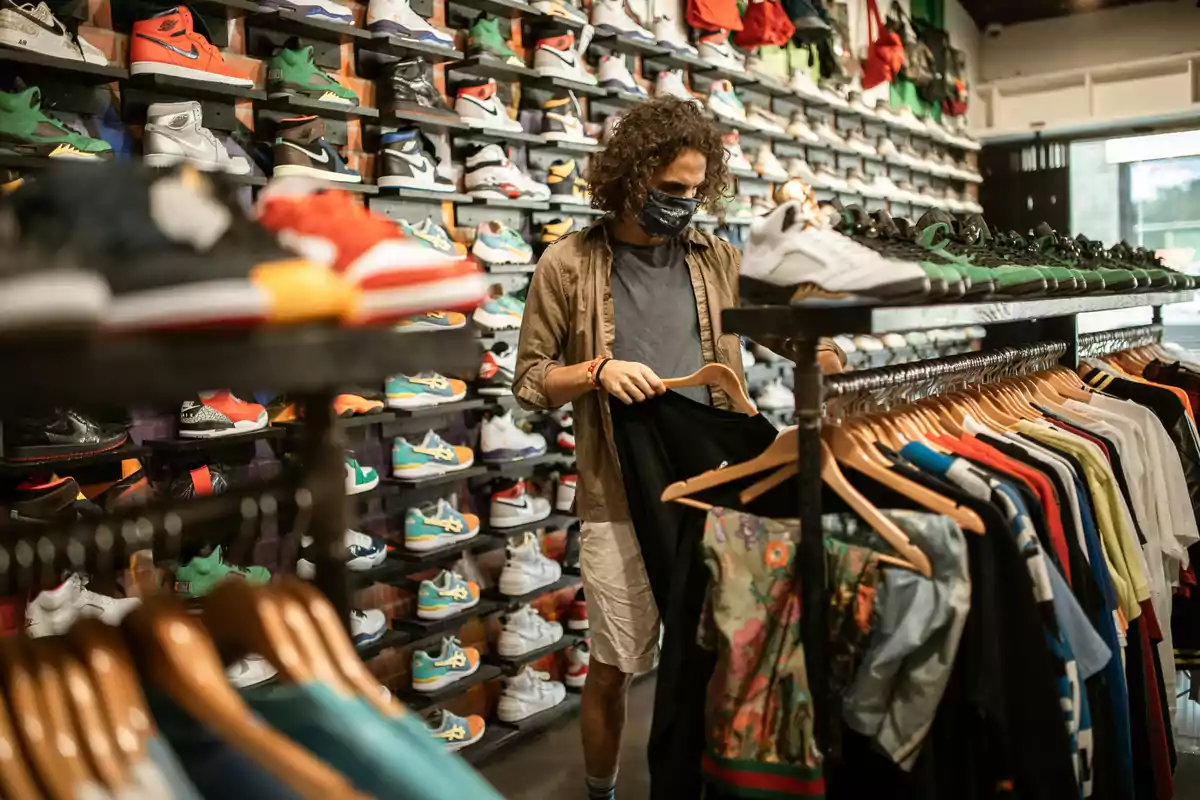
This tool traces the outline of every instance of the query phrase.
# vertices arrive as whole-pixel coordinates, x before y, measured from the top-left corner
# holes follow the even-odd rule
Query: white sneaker
[[[877,155],[876,148],[860,133],[852,130],[846,138],[846,143],[848,147],[856,153],[866,156],[873,156]]]
[[[565,700],[566,688],[562,683],[548,680],[548,675],[525,667],[516,675],[505,680],[505,685],[498,703],[497,716],[502,722],[511,723],[520,721],[558,705]]]
[[[640,25],[627,10],[623,0],[594,0],[591,9],[591,24],[598,30],[606,33],[629,37],[647,42],[655,42],[655,36],[645,28]]]
[[[844,150],[848,147],[845,140],[835,128],[830,123],[818,123],[814,130],[818,136],[822,144],[837,150]]]
[[[763,386],[755,396],[755,402],[760,410],[794,410],[794,395],[792,391],[783,385],[780,380],[776,379]]]
[[[724,150],[727,155],[727,165],[730,170],[747,172],[753,170],[753,166],[746,157],[740,145],[740,133],[735,130],[724,134],[723,139]]]
[[[0,43],[10,47],[31,51],[54,57],[79,61],[106,67],[110,63],[101,51],[81,36],[74,36],[55,16],[45,2],[19,4],[13,0],[4,0],[0,7]]]
[[[728,41],[728,31],[718,30],[712,33],[699,38],[699,57],[714,67],[740,73],[745,71],[745,65],[742,58]]]
[[[592,145],[598,144],[598,140],[588,135],[577,113],[576,104],[572,97],[568,96],[543,104],[542,138],[548,141],[574,142]]]
[[[153,103],[147,109],[147,122],[144,128],[144,161],[148,166],[165,167],[187,162],[202,171],[221,171],[241,175],[249,174],[252,168],[244,157],[231,157],[211,131],[202,125],[202,110],[199,101],[186,101],[174,103]]]
[[[578,476],[574,474],[561,475],[556,486],[555,506],[556,510],[565,513],[570,513],[573,509],[575,500]]]
[[[567,650],[565,675],[564,680],[567,687],[574,688],[581,688],[585,685],[590,663],[590,648],[587,639],[572,646]]]
[[[700,100],[689,92],[684,84],[683,75],[683,70],[663,70],[657,74],[654,97],[661,97],[669,96],[690,101],[698,105],[700,104]]]
[[[351,571],[366,571],[382,564],[387,559],[387,544],[381,540],[352,529],[346,529],[343,540],[347,556],[346,568]],[[310,560],[302,558],[298,560],[297,573],[301,578],[310,579],[315,573],[315,565]],[[303,535],[301,539],[301,548],[311,548],[315,541],[311,536]]]
[[[505,414],[485,419],[481,427],[480,442],[480,456],[483,461],[493,463],[516,461],[544,455],[547,449],[546,440],[541,434],[527,433],[518,427],[513,421],[512,412],[508,410]]]
[[[862,172],[857,168],[851,168],[847,171],[846,182],[848,191],[857,194],[867,196],[872,196],[868,187],[868,182]]]
[[[382,638],[387,629],[387,619],[385,613],[377,609],[362,610],[350,609],[350,630],[353,642],[356,647],[366,646],[375,642]]]
[[[749,349],[745,339],[740,339],[740,347],[743,372],[747,372],[757,363],[755,358]]]
[[[745,247],[742,268],[743,275],[778,285],[797,287],[796,297],[813,296],[838,297],[855,294],[883,300],[919,296],[929,292],[929,282],[925,272],[917,264],[889,259],[841,234],[820,226],[821,219],[808,214],[800,202],[792,201],[780,205],[770,214],[751,223]]]
[[[561,566],[555,561],[542,554],[539,539],[532,531],[526,531],[522,541],[518,546],[509,545],[507,549],[507,559],[499,579],[499,589],[502,594],[512,597],[519,597],[555,583],[562,577]]]
[[[505,658],[518,658],[533,652],[554,645],[563,637],[563,629],[561,623],[547,621],[528,605],[524,605],[511,614],[505,616],[502,630],[497,643],[498,654]]]
[[[394,35],[407,39],[452,48],[454,44],[454,36],[437,28],[411,9],[407,0],[370,0],[366,18],[366,26],[373,34]]]
[[[549,500],[528,494],[524,480],[516,480],[514,485],[506,489],[494,492],[491,497],[489,523],[492,528],[507,528],[545,520],[552,513]]]
[[[820,142],[820,138],[810,126],[806,117],[801,109],[797,109],[793,114],[786,130],[787,134],[798,140],[812,144],[816,144]]]
[[[708,107],[716,116],[734,120],[746,121],[746,113],[741,100],[736,93],[731,82],[727,80],[715,80],[710,83],[708,99]]]
[[[654,20],[654,36],[659,44],[670,49],[674,52],[698,57],[698,50],[688,42],[685,34],[680,31],[672,17],[668,15],[661,15]]]
[[[78,618],[96,618],[109,625],[119,625],[124,616],[140,605],[141,601],[137,598],[116,598],[96,593],[86,589],[86,579],[74,572],[57,588],[43,591],[26,606],[26,632],[33,637],[65,634]]]
[[[245,657],[234,661],[226,670],[226,678],[235,689],[242,689],[261,684],[274,679],[277,674],[276,668],[263,656],[256,654],[250,654]]]
[[[813,80],[810,73],[806,70],[801,69],[794,72],[788,86],[793,92],[802,97],[811,100],[825,101],[825,98],[820,89]]]
[[[543,38],[537,41],[534,55],[533,68],[539,75],[547,77],[556,77],[575,82],[590,85],[596,85],[596,77],[586,71],[580,49],[576,47],[576,41],[573,33],[568,32],[558,36]]]
[[[815,172],[815,179],[814,186],[820,186],[826,189],[837,192],[843,192],[849,190],[844,178],[827,165],[822,164],[818,166]]]
[[[786,170],[789,178],[800,179],[814,188],[824,188],[823,184],[818,179],[816,175],[807,162],[802,159],[797,157],[787,159]]]
[[[761,131],[779,134],[785,134],[785,121],[759,104],[751,104],[747,109],[746,121],[751,125]]]
[[[464,183],[467,193],[478,197],[494,199],[516,199],[549,200],[551,195],[549,186],[534,180],[509,160],[503,147],[498,144],[489,144],[466,158]]]
[[[757,152],[754,169],[764,179],[775,182],[785,182],[789,177],[787,172],[780,163],[769,145],[763,144]]]
[[[630,72],[623,57],[618,54],[607,54],[601,57],[599,68],[599,85],[604,88],[646,97],[647,93],[636,81]]]
[[[474,86],[464,85],[458,89],[455,102],[455,112],[470,126],[477,128],[515,132],[524,132],[521,124],[510,116],[508,110],[503,104],[497,92],[497,85],[494,79],[489,79],[486,83]]]
[[[896,145],[889,137],[881,137],[877,140],[876,149],[877,155],[888,161],[892,161],[897,159],[899,155]]]

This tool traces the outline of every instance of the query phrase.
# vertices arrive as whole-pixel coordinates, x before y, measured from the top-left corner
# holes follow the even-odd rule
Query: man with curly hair
[[[594,206],[606,213],[600,222],[554,242],[542,255],[527,293],[513,391],[522,407],[547,410],[573,403],[578,473],[576,511],[582,523],[580,555],[591,636],[591,660],[582,699],[581,721],[589,797],[613,798],[629,680],[655,666],[659,639],[659,616],[628,509],[613,440],[608,395],[630,405],[664,393],[662,378],[688,375],[711,361],[728,365],[744,381],[738,336],[721,332],[721,310],[737,305],[740,252],[728,243],[688,225],[699,207],[714,208],[729,183],[721,132],[692,101],[660,97],[634,106],[616,127],[605,149],[592,157],[588,175]],[[680,390],[696,401],[733,408],[722,389],[698,387]]]

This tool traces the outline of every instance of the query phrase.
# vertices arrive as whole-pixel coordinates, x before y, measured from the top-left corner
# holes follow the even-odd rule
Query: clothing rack
[[[961,387],[964,376],[942,362],[969,364],[964,359],[983,358],[1011,347],[1043,345],[1061,349],[1056,362],[1073,369],[1077,366],[1081,342],[1093,347],[1092,335],[1078,334],[1078,313],[1151,306],[1155,324],[1161,322],[1161,305],[1192,301],[1195,292],[1183,291],[1081,298],[1044,298],[993,303],[881,306],[859,301],[806,300],[787,305],[746,307],[726,310],[722,315],[722,332],[743,334],[794,360],[793,385],[799,459],[796,487],[799,503],[800,540],[797,549],[799,567],[796,572],[803,610],[830,608],[822,536],[805,534],[821,530],[820,426],[824,416],[826,396],[849,395],[854,386],[857,393],[899,385],[899,377],[882,377],[885,371],[895,370],[919,383],[947,375]],[[958,356],[824,379],[817,362],[818,338],[836,335],[883,334],[938,327],[956,327],[982,324],[987,330],[984,347],[995,347],[987,353]],[[808,678],[812,686],[828,686],[828,621],[825,613],[803,613],[800,624]],[[829,743],[829,702],[824,691],[813,691],[814,731],[819,748]],[[1049,352],[1043,354],[1046,367],[1053,361]]]
[[[1079,358],[1096,357],[1162,342],[1163,327],[1160,323],[1150,325],[1125,328],[1079,335]]]

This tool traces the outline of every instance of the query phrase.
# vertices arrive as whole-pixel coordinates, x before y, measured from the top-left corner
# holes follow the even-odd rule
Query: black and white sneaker
[[[324,120],[312,115],[281,120],[277,124],[277,136],[273,145],[274,168],[273,173],[276,177],[291,176],[301,176],[346,183],[362,183],[362,175],[348,167],[337,150],[323,138]]]
[[[269,420],[267,410],[261,405],[244,401],[226,390],[199,393],[196,400],[183,401],[180,412],[179,436],[191,438],[211,438],[246,433],[267,427]]]
[[[436,160],[425,148],[419,131],[414,129],[383,134],[381,138],[380,171],[377,183],[380,187],[396,187],[418,189],[441,192],[454,192],[454,182],[438,173]]]
[[[497,144],[487,144],[466,158],[464,184],[469,194],[488,199],[525,199],[541,201],[549,200],[551,193],[547,185],[534,180],[509,160],[504,148]]]
[[[563,141],[587,144],[598,144],[598,140],[587,135],[578,115],[575,99],[570,94],[550,99],[542,104],[541,109],[543,113],[541,133],[547,141]]]
[[[108,60],[100,50],[81,36],[73,36],[44,2],[20,4],[11,0],[0,0],[0,44],[11,47],[35,52],[50,56],[104,66],[109,64]]]
[[[486,396],[502,396],[511,395],[511,388],[515,376],[516,350],[506,342],[499,341],[483,354],[477,382],[478,394]]]

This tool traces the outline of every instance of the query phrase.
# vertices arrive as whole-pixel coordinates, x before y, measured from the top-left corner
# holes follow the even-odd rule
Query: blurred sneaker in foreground
[[[467,320],[466,315],[458,312],[432,311],[400,320],[397,327],[403,331],[440,330],[453,330],[465,327]]]

